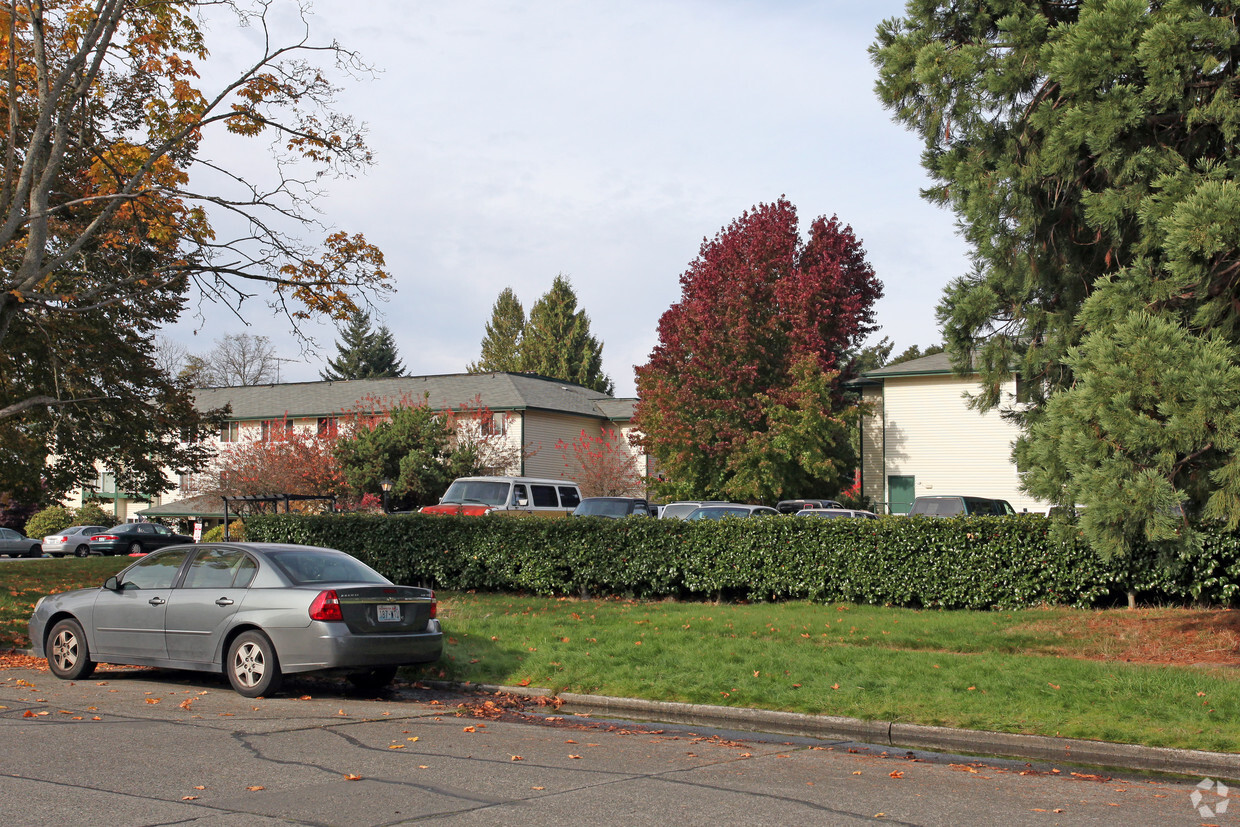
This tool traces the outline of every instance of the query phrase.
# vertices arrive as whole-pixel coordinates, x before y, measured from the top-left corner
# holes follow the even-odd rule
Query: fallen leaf
[[[476,732],[476,726],[467,726],[463,728],[464,732],[468,733],[472,733]]]
[[[519,681],[517,685],[522,687],[530,685],[530,679],[526,678]]]
[[[892,771],[888,776],[894,779],[899,779],[904,777],[904,773],[901,771]]]
[[[417,736],[412,736],[414,737],[407,738],[407,741],[413,742],[417,742],[420,738]]]
[[[862,775],[862,771],[854,771],[852,774],[857,776]]]
[[[201,785],[197,786],[196,785],[193,789],[201,791],[205,790],[205,786]]]
[[[533,790],[540,791],[545,789],[545,787],[541,786],[535,786],[530,788]]]
[[[197,800],[198,796],[189,795],[181,797],[181,801],[188,801]]]
[[[179,705],[180,708],[187,710],[189,710],[195,699],[190,698],[182,701]]]
[[[839,690],[840,686],[837,682],[830,687],[834,690]]]
[[[392,750],[404,749],[406,745],[400,744],[391,744],[388,748]]]
[[[1056,690],[1059,690],[1062,686],[1054,684],[1048,682],[1048,686]]]
[[[581,759],[581,755],[571,754],[568,757],[571,759]]]
[[[146,698],[144,703],[151,704],[157,704],[161,702],[161,699],[157,698]]]
[[[350,781],[354,781],[361,780],[362,776],[355,774],[350,773],[343,776],[345,780]]]
[[[510,761],[517,762],[515,761],[520,761],[524,760],[522,756],[517,755],[513,755],[511,756],[510,757]]]
[[[419,765],[418,768],[421,769],[427,769],[429,768],[428,765]]]
[[[265,787],[260,785],[247,786],[246,789],[248,791],[261,791],[265,789]]]
[[[307,701],[312,700],[312,696],[308,695],[303,695],[298,698],[298,700]]]

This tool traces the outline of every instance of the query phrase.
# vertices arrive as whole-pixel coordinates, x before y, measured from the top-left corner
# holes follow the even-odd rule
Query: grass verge
[[[1240,677],[1235,630],[1240,629],[1240,612],[1175,609],[1094,612],[1060,609],[993,612],[911,610],[795,602],[772,604],[718,604],[534,598],[509,595],[442,593],[440,615],[449,638],[442,662],[408,672],[416,677],[546,687],[552,690],[767,709],[1240,753]],[[132,560],[122,558],[58,559],[0,565],[0,649],[29,646],[26,624],[36,599],[44,594],[98,584]],[[1173,661],[1169,663],[1136,663],[1125,659]]]

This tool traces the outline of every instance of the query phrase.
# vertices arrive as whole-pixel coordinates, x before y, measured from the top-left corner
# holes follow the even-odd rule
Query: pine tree
[[[511,288],[507,286],[499,295],[493,307],[491,319],[486,326],[486,334],[482,340],[480,360],[467,367],[468,373],[501,372],[518,372],[521,368],[521,340],[526,321],[523,307]]]
[[[569,281],[562,273],[555,277],[551,289],[534,304],[522,335],[520,367],[522,371],[570,382],[608,394],[614,391],[614,384],[602,371],[602,345],[590,332],[590,321],[584,310],[577,310],[577,299]]]
[[[884,21],[870,52],[879,69],[878,93],[886,105],[924,139],[923,162],[935,183],[925,196],[956,211],[964,235],[974,246],[974,271],[950,284],[938,309],[948,350],[961,371],[974,364],[983,378],[978,406],[993,409],[1013,368],[1020,372],[1022,408],[1008,412],[1028,429],[1014,449],[1027,491],[1063,505],[1085,505],[1085,535],[1103,552],[1124,553],[1137,537],[1193,544],[1193,525],[1170,515],[1203,513],[1240,526],[1240,446],[1232,419],[1240,351],[1240,146],[1237,140],[1240,31],[1232,4],[1189,2],[1015,3],[918,0],[907,5],[907,18]]]
[[[393,337],[389,329],[382,325],[376,330],[372,330],[369,314],[363,311],[358,311],[350,316],[347,326],[342,332],[342,339],[337,342],[338,356],[328,362],[329,369],[321,372],[321,378],[330,381],[398,377],[403,375],[404,368],[397,355]]]

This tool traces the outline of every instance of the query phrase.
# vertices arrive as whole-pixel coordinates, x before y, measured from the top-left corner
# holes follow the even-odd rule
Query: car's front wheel
[[[90,556],[90,550],[88,544],[79,544],[74,551],[74,555],[80,558],[84,558]]]
[[[364,692],[376,692],[384,689],[392,682],[397,672],[397,666],[382,666],[353,672],[348,675],[348,680],[358,690]]]
[[[283,679],[274,646],[266,635],[258,631],[246,631],[237,636],[229,647],[226,669],[227,676],[234,690],[243,696],[251,698],[270,694],[277,691]]]
[[[49,637],[47,648],[47,658],[50,671],[59,678],[67,680],[76,680],[87,677],[94,671],[96,665],[90,657],[87,641],[80,624],[70,618],[58,622],[53,628]]]

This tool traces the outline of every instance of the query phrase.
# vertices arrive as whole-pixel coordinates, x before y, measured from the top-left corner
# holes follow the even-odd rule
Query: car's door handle
[[[221,597],[215,601],[215,604],[222,607],[225,606],[233,605],[234,601],[226,597]]]
[[[162,598],[157,596],[152,598],[148,601],[150,605],[162,605],[167,602]]]

